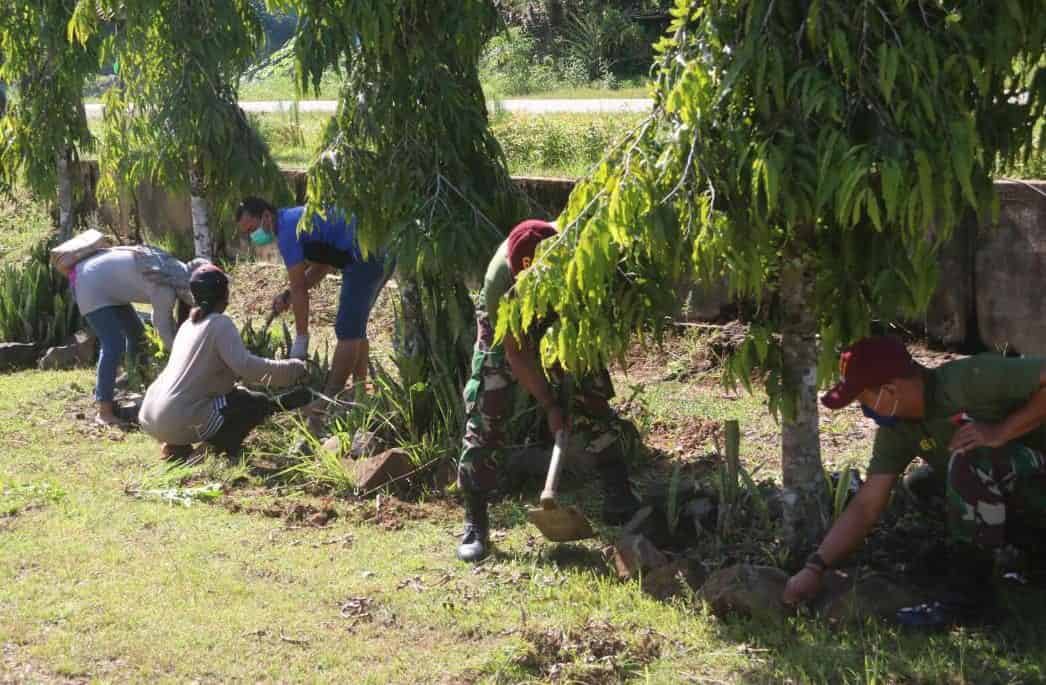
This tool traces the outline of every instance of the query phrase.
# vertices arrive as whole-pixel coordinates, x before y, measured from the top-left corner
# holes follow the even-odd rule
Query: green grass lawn
[[[779,623],[716,619],[693,597],[662,603],[644,595],[636,582],[621,582],[610,576],[602,551],[612,531],[584,543],[556,547],[539,539],[522,514],[534,497],[510,497],[492,511],[498,555],[479,567],[463,565],[452,558],[460,514],[457,503],[442,496],[411,504],[391,499],[326,502],[293,490],[264,489],[244,468],[208,462],[193,469],[194,485],[220,481],[227,490],[216,504],[174,505],[125,495],[126,487],[163,483],[155,444],[141,434],[97,431],[76,413],[89,413],[90,370],[67,372],[25,372],[0,376],[0,644],[0,682],[287,681],[387,683],[678,682],[1042,682],[1046,636],[1042,592],[1029,590],[1015,605],[1015,616],[1004,628],[962,629],[934,636],[910,635],[876,622],[841,629],[801,618]],[[751,470],[760,463],[773,475],[774,429],[759,397],[734,396],[705,379],[666,382],[635,373],[618,387],[638,383],[651,422],[680,426],[700,419],[738,418],[743,422],[745,460]],[[342,515],[322,529],[263,514],[298,503],[332,507]],[[867,445],[828,445],[829,459],[845,461],[867,451]],[[847,435],[859,420],[844,414],[828,422],[827,432]],[[567,495],[588,506],[590,488]]]

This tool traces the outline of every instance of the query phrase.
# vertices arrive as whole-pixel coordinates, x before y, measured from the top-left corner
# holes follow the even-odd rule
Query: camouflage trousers
[[[463,491],[482,493],[492,491],[497,486],[498,452],[504,443],[505,427],[513,407],[515,381],[501,344],[495,345],[493,332],[485,312],[477,312],[478,333],[472,360],[471,376],[464,390],[466,421],[465,432],[458,470],[458,485]],[[570,400],[572,438],[583,440],[597,465],[619,464],[622,460],[620,420],[608,403],[615,393],[609,374],[605,370],[577,379],[573,384]],[[562,374],[553,373],[551,380],[554,389],[562,385]]]
[[[1043,486],[1046,473],[1046,455],[1015,441],[997,449],[980,449],[970,454],[953,456],[949,462],[946,495],[949,517],[949,532],[954,541],[976,544],[983,547],[997,547],[1004,544],[1007,518],[1016,511],[1027,514],[1040,514],[1046,511],[1046,490]]]

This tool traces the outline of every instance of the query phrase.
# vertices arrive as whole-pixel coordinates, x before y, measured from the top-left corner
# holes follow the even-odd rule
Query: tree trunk
[[[814,312],[814,274],[811,260],[793,250],[782,267],[780,293],[783,317],[782,340],[784,370],[784,390],[795,398],[794,412],[783,411],[782,437],[783,519],[785,540],[794,561],[813,551],[826,531],[831,509],[828,500],[819,441],[817,383],[817,324]]]
[[[410,384],[422,381],[427,377],[427,364],[428,346],[425,339],[423,305],[420,285],[416,277],[409,276],[403,277],[397,276],[397,282],[400,298],[400,304],[393,343],[394,357],[399,373],[405,384]]]
[[[209,224],[209,213],[201,176],[194,165],[190,170],[190,196],[194,247],[195,257],[200,257],[208,259],[213,259],[211,230]]]
[[[74,219],[73,212],[73,187],[71,165],[71,151],[68,146],[63,146],[56,159],[57,169],[57,195],[59,219],[58,223],[60,241],[71,239]]]

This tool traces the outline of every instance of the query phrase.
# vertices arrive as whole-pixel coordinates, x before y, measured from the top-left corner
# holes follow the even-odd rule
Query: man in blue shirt
[[[303,229],[299,226],[305,211],[304,207],[277,209],[261,198],[247,197],[237,208],[236,219],[240,232],[256,246],[263,246],[275,240],[288,272],[289,288],[274,298],[273,309],[278,313],[290,308],[294,314],[296,335],[291,352],[293,358],[306,358],[308,354],[310,291],[328,273],[337,270],[342,272],[342,285],[335,327],[337,341],[330,374],[324,392],[333,398],[343,390],[351,374],[355,383],[364,382],[367,372],[369,349],[366,330],[370,311],[387,278],[385,256],[381,254],[362,255],[356,237],[356,218],[337,210],[329,210],[325,216],[315,213]]]

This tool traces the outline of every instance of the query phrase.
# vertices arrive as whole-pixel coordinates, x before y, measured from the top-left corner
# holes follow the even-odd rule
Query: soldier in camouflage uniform
[[[950,596],[980,607],[992,603],[994,551],[1005,542],[1006,521],[1016,509],[1040,509],[1046,501],[1041,485],[1046,477],[1046,363],[1038,358],[1008,358],[989,354],[953,361],[931,370],[916,363],[900,341],[887,337],[865,338],[841,354],[841,382],[821,399],[829,409],[840,409],[857,399],[864,413],[878,424],[867,481],[799,573],[790,579],[783,598],[790,604],[816,595],[824,569],[842,560],[858,546],[886,508],[894,484],[916,457],[921,458],[943,482],[948,512],[951,553],[947,583]]]
[[[636,510],[638,503],[631,492],[623,459],[621,424],[608,402],[614,391],[606,370],[582,377],[574,384],[566,408],[557,401],[553,385],[563,385],[562,374],[553,372],[552,383],[544,376],[532,340],[517,341],[510,337],[498,344],[494,340],[498,304],[507,294],[519,272],[528,267],[538,242],[555,234],[554,226],[545,222],[527,221],[516,226],[491,260],[477,310],[478,333],[472,363],[472,375],[464,391],[467,418],[463,449],[459,464],[458,481],[465,495],[465,531],[457,555],[464,561],[477,561],[487,555],[489,544],[487,499],[497,480],[496,452],[504,440],[504,426],[509,417],[515,384],[519,382],[546,411],[550,430],[553,434],[566,426],[566,409],[570,409],[572,433],[583,436],[588,451],[593,454],[604,489],[604,519],[611,523],[622,523]]]

